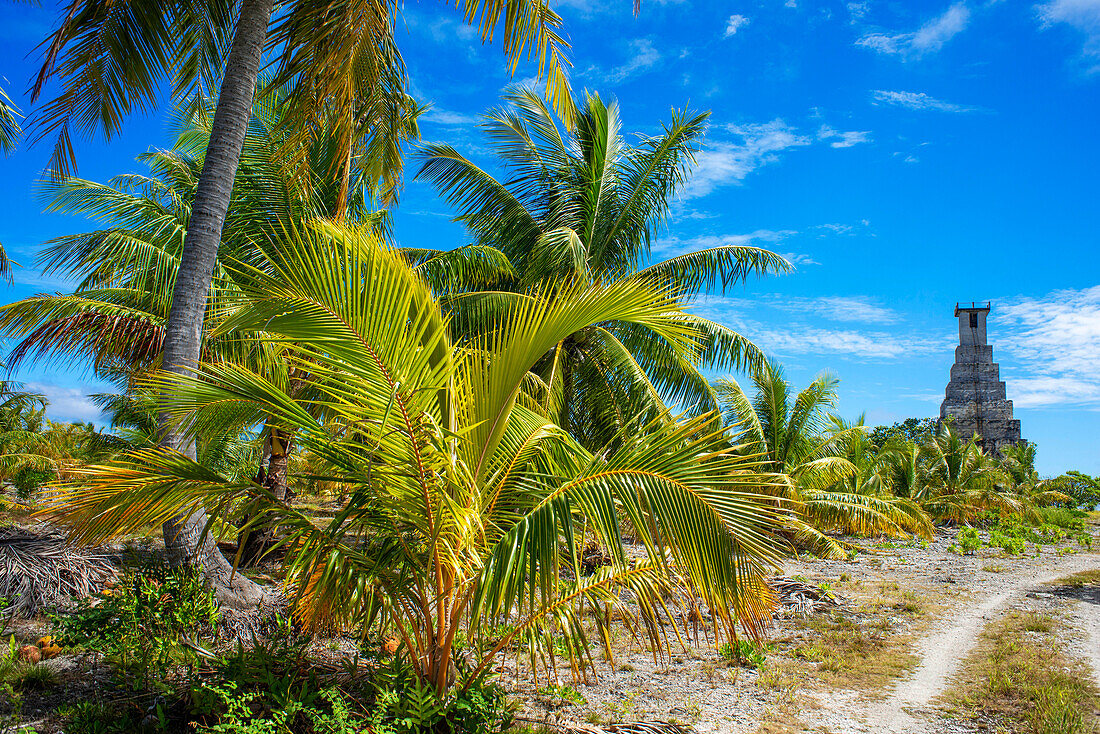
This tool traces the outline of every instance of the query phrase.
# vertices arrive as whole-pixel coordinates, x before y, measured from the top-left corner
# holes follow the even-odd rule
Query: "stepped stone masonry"
[[[940,420],[953,416],[955,427],[960,436],[967,438],[975,433],[979,434],[983,448],[990,453],[999,454],[1002,449],[1020,442],[1020,421],[1013,418],[1013,403],[1006,398],[1005,383],[999,379],[999,365],[993,361],[992,346],[987,343],[986,318],[991,308],[991,303],[982,304],[956,305],[955,314],[959,321],[959,344],[955,351],[955,363],[951,366],[950,378],[940,410]]]

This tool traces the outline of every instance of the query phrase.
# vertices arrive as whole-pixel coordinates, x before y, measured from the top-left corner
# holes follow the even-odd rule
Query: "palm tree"
[[[90,357],[98,376],[127,385],[135,375],[158,364],[186,227],[210,135],[213,106],[199,104],[181,118],[178,139],[172,149],[142,155],[151,175],[123,175],[105,185],[72,177],[44,183],[50,210],[97,217],[105,228],[50,240],[39,258],[43,270],[79,280],[72,295],[38,295],[0,308],[0,333],[17,340],[10,362],[14,369],[24,360],[59,354]],[[285,233],[314,219],[336,217],[339,184],[326,175],[337,147],[334,134],[318,138],[308,152],[311,167],[306,175],[292,176],[280,151],[285,147],[285,122],[279,89],[270,90],[256,102],[219,254],[215,264],[204,324],[215,322],[226,309],[232,309],[238,290],[234,274],[224,266],[228,258],[260,263]],[[512,273],[501,253],[473,247],[444,252],[401,251],[420,273],[441,290],[457,282],[479,286],[494,283]],[[352,183],[343,194],[344,220],[386,234],[385,217],[371,210],[369,188],[357,167],[351,174]],[[207,330],[204,339],[204,360],[260,360],[277,365],[279,354],[259,343],[212,337]]]
[[[498,179],[446,145],[426,145],[417,177],[433,183],[454,209],[475,243],[503,251],[518,275],[510,290],[518,292],[555,283],[605,281],[611,277],[650,280],[673,286],[686,298],[715,285],[743,280],[751,273],[786,272],[790,265],[778,255],[755,247],[725,246],[682,255],[650,265],[652,240],[668,220],[670,203],[690,176],[707,116],[675,112],[659,136],[642,136],[632,144],[622,133],[618,106],[592,94],[575,104],[579,111],[571,129],[531,90],[519,89],[504,95],[508,105],[485,114],[483,124],[506,177]],[[700,368],[741,368],[759,365],[763,356],[753,344],[732,330],[692,314],[679,317],[702,336],[698,352],[685,355],[647,330],[630,324],[602,323],[576,333],[557,344],[535,365],[534,376],[544,384],[547,404],[557,404],[556,422],[592,448],[602,445],[630,418],[647,408],[650,415],[662,411],[662,399],[704,412],[717,409],[716,398]],[[481,319],[493,313],[491,306],[511,301],[502,294],[479,294],[456,303]],[[459,313],[460,323],[471,315]]]
[[[926,511],[936,519],[957,523],[964,523],[974,520],[984,511],[995,512],[1003,516],[1034,516],[1034,508],[1031,502],[1011,488],[1011,480],[997,460],[981,450],[976,434],[965,441],[956,431],[949,420],[940,424],[934,437],[923,446],[925,457],[925,490],[921,502]]]
[[[614,456],[590,453],[523,399],[528,373],[547,350],[584,325],[611,320],[642,324],[673,343],[698,338],[676,315],[682,307],[671,288],[622,280],[533,291],[488,334],[453,344],[441,302],[402,257],[363,233],[322,225],[285,243],[269,267],[235,266],[253,272],[244,291],[248,303],[223,327],[287,344],[318,396],[310,406],[249,368],[229,363],[204,364],[197,376],[160,373],[166,411],[184,426],[230,407],[273,417],[321,462],[325,476],[346,487],[349,500],[328,524],[274,500],[261,486],[224,477],[165,447],[138,451],[108,466],[90,467],[55,505],[80,540],[101,540],[202,504],[219,513],[241,503],[257,516],[274,515],[285,529],[287,583],[298,619],[312,628],[360,628],[397,635],[418,679],[442,698],[452,686],[469,684],[512,642],[522,638],[541,651],[557,635],[565,639],[575,672],[589,659],[585,628],[590,619],[603,633],[614,616],[637,621],[656,647],[667,645],[657,622],[681,577],[685,592],[707,604],[727,635],[740,623],[753,632],[768,618],[770,601],[762,576],[772,556],[770,511],[755,492],[768,479],[754,459],[736,456],[720,432],[707,431],[708,415],[683,422],[661,420],[622,438]],[[611,550],[611,564],[585,576],[576,539],[591,532]],[[470,672],[454,680],[455,636],[464,629],[472,640]],[[638,535],[649,555],[634,562],[623,552],[620,523]]]
[[[899,497],[920,501],[926,497],[926,469],[924,463],[924,452],[920,443],[901,439],[895,439],[887,442],[882,448],[880,452],[887,483],[894,494]]]
[[[44,395],[27,391],[21,383],[5,380],[0,382],[0,481],[7,481],[15,474],[25,469],[52,469],[50,461],[33,450],[42,444],[41,434],[47,401]]]
[[[72,128],[85,132],[101,131],[108,139],[120,129],[124,117],[136,108],[155,108],[161,79],[171,77],[176,100],[192,97],[206,89],[218,88],[218,102],[187,228],[187,246],[182,249],[163,339],[162,366],[181,375],[199,362],[207,296],[253,105],[253,99],[265,46],[278,64],[280,83],[296,82],[306,100],[339,99],[348,82],[347,65],[364,49],[378,49],[376,77],[404,80],[404,69],[391,41],[396,4],[379,0],[351,0],[341,4],[300,0],[280,9],[276,26],[270,29],[275,0],[241,0],[237,2],[169,2],[165,0],[123,0],[106,4],[93,0],[71,0],[56,31],[47,39],[45,59],[31,95],[36,99],[51,79],[59,76],[62,92],[41,110],[40,134],[57,134],[53,169],[62,175],[72,169]],[[479,23],[483,40],[491,40],[502,19],[504,47],[513,69],[524,49],[539,58],[539,74],[547,79],[547,93],[565,111],[570,101],[562,54],[565,44],[556,31],[561,21],[544,0],[465,0],[458,4],[467,23]],[[204,520],[199,512],[195,518],[176,517],[164,525],[171,556],[203,566],[214,585],[225,591],[237,577],[212,544],[197,545]],[[258,588],[238,582],[237,588],[222,594],[250,606],[260,598]],[[162,420],[162,443],[194,454],[181,435]],[[302,104],[302,113],[318,114],[322,111]],[[396,85],[387,83],[379,88],[388,96]],[[304,136],[311,125],[297,126]]]
[[[725,420],[744,455],[765,457],[767,469],[785,478],[773,486],[773,493],[779,497],[779,505],[787,509],[786,524],[796,541],[825,556],[846,557],[843,547],[823,533],[829,530],[849,532],[899,534],[910,532],[930,535],[929,523],[908,502],[899,501],[881,489],[878,468],[871,458],[871,447],[862,423],[846,424],[831,413],[836,401],[837,379],[827,374],[820,375],[795,396],[780,364],[770,359],[752,377],[756,393],[751,400],[735,380],[719,380],[714,387],[724,407]],[[850,451],[857,463],[848,457]]]
[[[888,451],[876,451],[870,435],[864,430],[845,431],[850,428],[863,429],[863,417],[853,425],[837,420],[835,429],[846,432],[842,450],[844,458],[852,465],[854,470],[824,491],[813,493],[807,503],[818,527],[823,527],[823,512],[830,503],[834,506],[846,504],[843,510],[832,512],[831,528],[848,534],[863,534],[883,532],[896,537],[912,533],[928,538],[933,537],[934,531],[931,519],[921,508],[918,502],[899,491],[892,481],[900,478],[899,466]],[[860,497],[870,512],[853,511],[851,506],[860,502]]]

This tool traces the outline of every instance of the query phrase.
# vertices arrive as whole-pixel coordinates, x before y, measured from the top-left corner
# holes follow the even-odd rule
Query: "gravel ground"
[[[624,644],[617,671],[601,666],[598,683],[578,684],[573,703],[543,692],[508,665],[505,680],[524,705],[522,716],[535,723],[602,723],[639,720],[689,723],[699,732],[782,734],[790,732],[828,732],[832,734],[909,733],[942,733],[968,731],[966,725],[946,719],[934,704],[987,622],[1010,610],[1037,606],[1064,611],[1071,625],[1064,631],[1068,651],[1091,664],[1100,680],[1100,600],[1052,594],[1043,584],[1078,571],[1100,568],[1100,556],[1073,543],[1043,546],[1039,556],[1004,557],[999,549],[984,549],[968,556],[948,552],[956,531],[941,529],[932,543],[860,543],[868,549],[849,561],[802,560],[787,562],[784,573],[831,585],[846,602],[838,612],[824,614],[821,622],[839,626],[846,620],[875,639],[866,657],[868,672],[859,670],[863,658],[835,675],[803,652],[815,641],[816,620],[778,619],[767,635],[772,647],[761,670],[727,665],[706,642],[675,651],[669,660],[654,661],[649,652]],[[560,684],[571,684],[567,671],[561,672]],[[885,664],[876,664],[876,647]]]

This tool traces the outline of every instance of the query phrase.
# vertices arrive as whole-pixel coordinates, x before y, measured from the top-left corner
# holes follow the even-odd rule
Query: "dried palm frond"
[[[689,725],[666,722],[638,722],[610,724],[602,728],[593,725],[562,722],[555,725],[550,725],[545,722],[538,722],[545,727],[555,729],[565,734],[693,734],[696,730]]]
[[[766,583],[772,590],[779,603],[773,615],[779,617],[800,616],[808,616],[826,609],[839,606],[839,601],[827,588],[809,583],[795,578],[784,576],[778,576],[767,579]]]
[[[70,546],[62,534],[48,529],[38,532],[16,527],[0,529],[0,599],[7,599],[6,615],[30,618],[46,607],[69,604],[94,592],[116,575],[117,563],[113,555],[101,549]]]

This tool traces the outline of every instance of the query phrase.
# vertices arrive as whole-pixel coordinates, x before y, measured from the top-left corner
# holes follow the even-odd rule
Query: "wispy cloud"
[[[91,400],[84,389],[65,387],[50,383],[28,382],[25,386],[29,391],[42,394],[48,399],[47,414],[53,420],[82,421],[89,421],[96,420],[100,417],[101,411]]]
[[[896,55],[906,58],[915,58],[938,51],[953,37],[964,30],[969,24],[971,13],[968,7],[960,2],[949,6],[943,13],[927,22],[914,32],[885,33],[881,32],[867,34],[858,39],[857,44],[880,53]]]
[[[832,148],[845,148],[871,140],[870,131],[839,131],[824,125],[815,133],[804,133],[778,117],[768,123],[728,124],[719,129],[733,136],[733,140],[719,140],[710,142],[704,150],[697,155],[697,164],[691,181],[685,193],[685,198],[705,196],[721,186],[740,183],[753,171],[765,165],[779,160],[780,154],[791,149],[808,146],[816,142],[828,142]]]
[[[899,317],[895,311],[880,305],[872,298],[865,296],[823,296],[819,297],[777,297],[772,304],[774,308],[785,311],[815,316],[824,319],[834,321],[876,323],[882,324],[897,322]]]
[[[685,193],[687,197],[705,196],[720,186],[743,181],[751,172],[768,163],[778,160],[778,154],[789,149],[809,145],[813,142],[813,137],[801,134],[780,118],[766,123],[739,125],[728,125],[723,129],[740,139],[735,142],[711,142],[697,157],[697,165],[689,187]]]
[[[422,118],[427,121],[442,125],[456,125],[463,126],[474,125],[480,122],[480,118],[476,115],[467,114],[439,108],[432,107]]]
[[[1059,24],[1064,24],[1074,28],[1084,34],[1084,43],[1081,54],[1087,73],[1100,73],[1100,0],[1055,0],[1037,6],[1036,10],[1044,29]]]
[[[749,298],[709,295],[700,298],[692,309],[703,316],[739,329],[768,353],[781,357],[794,358],[810,355],[831,355],[858,360],[890,361],[945,352],[949,347],[948,339],[936,338],[896,327],[902,320],[898,313],[868,296],[839,296],[793,297],[786,294],[770,293]],[[864,324],[863,329],[848,324]],[[890,329],[875,328],[890,324]]]
[[[1009,354],[1014,364],[1023,374],[1009,382],[1010,396],[1021,408],[1060,404],[1100,406],[1100,362],[1096,359],[1100,351],[1100,286],[1078,290],[1071,289],[1054,291],[1041,297],[1020,297],[994,303],[992,318],[1002,336],[994,337],[994,343]]]
[[[782,258],[783,257],[796,267],[801,266],[820,265],[821,263],[813,258],[810,254],[803,253],[787,252],[789,253],[781,253]]]
[[[834,148],[845,148],[871,141],[871,135],[870,131],[838,131],[824,124],[819,130],[817,138],[820,140],[829,142],[830,146]]]
[[[750,22],[749,18],[740,14],[734,14],[729,17],[723,34],[723,38],[729,38],[737,34],[739,30]]]
[[[628,47],[629,60],[602,75],[605,81],[612,83],[618,83],[638,74],[650,70],[656,66],[662,57],[650,39],[644,38],[630,40]]]
[[[886,331],[869,331],[800,326],[764,329],[752,336],[765,351],[784,356],[798,356],[806,354],[834,354],[856,359],[891,360],[909,358],[917,354],[931,354],[941,349],[942,345],[936,341],[901,335]]]
[[[47,275],[34,268],[18,268],[13,269],[13,284],[28,286],[51,292],[72,292],[80,282],[54,274]]]
[[[872,93],[872,103],[878,105],[882,104],[896,106],[915,111],[929,111],[955,113],[975,112],[980,108],[956,104],[937,99],[923,92],[875,90]]]

